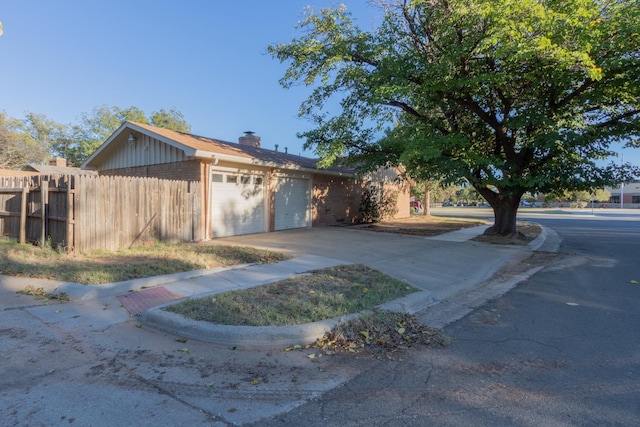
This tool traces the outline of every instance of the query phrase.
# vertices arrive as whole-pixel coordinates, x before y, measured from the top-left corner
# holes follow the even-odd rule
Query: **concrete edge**
[[[178,314],[163,310],[174,302],[149,309],[139,316],[140,322],[177,336],[229,346],[238,346],[244,348],[282,348],[295,345],[305,345],[313,343],[341,323],[346,322],[357,317],[360,313],[307,324],[280,326],[240,326],[216,324],[204,321],[195,321]]]
[[[210,269],[196,270],[129,280],[120,282],[107,283],[96,285],[87,285],[70,282],[65,282],[61,283],[52,291],[57,294],[64,293],[68,295],[74,300],[85,300],[105,298],[119,295],[131,291],[154,287],[181,281],[188,280],[208,275],[219,273],[230,270],[245,268],[255,264],[240,264],[226,267],[217,267]]]
[[[378,308],[399,313],[403,313],[414,314],[424,309],[429,306],[437,303],[437,299],[432,296],[432,292],[426,290],[422,290],[405,296],[401,298],[384,303],[378,306]]]
[[[544,252],[558,252],[560,247],[561,239],[557,233],[552,229],[545,227],[538,223],[542,230],[539,236],[531,242],[530,241],[529,246],[533,251]]]
[[[489,280],[479,284],[478,286],[458,293],[430,307],[425,308],[422,312],[417,314],[418,319],[421,323],[437,329],[441,329],[461,319],[480,306],[491,300],[499,298],[520,283],[529,278],[544,268],[538,266],[504,280]]]

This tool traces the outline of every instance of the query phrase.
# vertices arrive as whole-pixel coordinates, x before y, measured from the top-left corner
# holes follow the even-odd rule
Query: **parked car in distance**
[[[442,204],[443,207],[448,207],[453,206],[453,203],[448,201],[444,202]]]
[[[418,214],[422,214],[423,212],[423,206],[421,202],[419,201],[411,201],[410,204],[410,209],[412,213]]]

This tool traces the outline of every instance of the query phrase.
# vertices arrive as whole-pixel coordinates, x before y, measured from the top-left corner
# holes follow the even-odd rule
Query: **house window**
[[[237,183],[237,176],[235,175],[227,175],[227,178],[226,182],[229,183],[233,183],[233,184]]]
[[[251,177],[249,176],[241,176],[241,184],[245,185],[250,184],[251,180]]]
[[[640,203],[640,196],[632,196],[632,203]]]
[[[212,174],[212,182],[218,183],[222,183],[223,181],[223,175],[221,174],[214,174],[216,173]]]
[[[610,203],[620,203],[620,196],[611,196],[610,201]]]
[[[254,177],[254,184],[257,185],[262,185],[263,181],[262,177]]]

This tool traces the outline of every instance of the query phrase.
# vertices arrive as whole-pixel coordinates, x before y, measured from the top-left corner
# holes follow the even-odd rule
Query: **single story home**
[[[202,183],[203,217],[203,228],[209,238],[273,231],[305,227],[357,223],[360,219],[360,202],[365,191],[373,189],[380,194],[392,194],[397,204],[395,218],[409,217],[409,184],[401,179],[399,171],[388,169],[357,180],[353,169],[345,168],[321,169],[317,167],[317,160],[278,150],[278,144],[269,150],[261,146],[261,138],[249,131],[235,143],[179,132],[136,122],[125,122],[83,163],[82,168],[96,171],[101,175],[151,177],[176,180],[197,181]]]

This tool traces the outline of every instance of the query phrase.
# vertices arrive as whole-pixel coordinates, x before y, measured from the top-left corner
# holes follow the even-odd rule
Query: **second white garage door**
[[[245,175],[229,173],[212,173],[212,205],[211,203],[213,237],[219,237],[264,232],[265,230],[265,209],[263,183],[262,177],[253,175]]]
[[[274,226],[275,230],[282,230],[294,228],[301,228],[311,226],[310,215],[310,187],[308,179],[279,177],[276,181],[275,208],[275,217]]]

